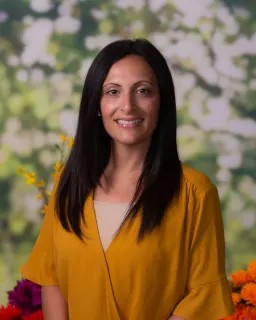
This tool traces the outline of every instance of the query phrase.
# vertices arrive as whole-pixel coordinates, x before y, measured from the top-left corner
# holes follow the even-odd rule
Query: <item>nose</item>
[[[133,92],[130,91],[128,92],[123,93],[123,98],[121,102],[121,110],[127,113],[129,113],[135,109],[136,107],[136,103]]]

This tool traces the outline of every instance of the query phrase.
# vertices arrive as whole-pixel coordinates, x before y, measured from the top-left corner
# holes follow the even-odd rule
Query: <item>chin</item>
[[[120,145],[127,146],[133,146],[141,143],[139,142],[141,141],[133,140],[113,140],[115,144],[116,143]]]
[[[147,143],[151,140],[149,139],[143,139],[142,137],[138,138],[128,138],[120,139],[120,136],[119,139],[113,139],[113,142],[120,145],[130,147],[137,146],[144,144],[149,144]]]

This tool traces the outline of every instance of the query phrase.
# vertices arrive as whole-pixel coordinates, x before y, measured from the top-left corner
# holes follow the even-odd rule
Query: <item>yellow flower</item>
[[[60,134],[60,140],[64,142],[66,139],[68,137],[62,134],[61,136]]]
[[[44,215],[45,214],[48,207],[48,205],[44,205],[44,206],[41,211]]]
[[[63,166],[63,165],[64,164],[59,161],[57,161],[54,165],[54,172],[56,173],[60,171]]]
[[[61,135],[60,138],[61,142],[62,140],[70,149],[73,145],[73,141],[74,142],[73,138],[69,137],[70,136]]]
[[[39,194],[38,192],[37,199],[38,200],[42,200],[43,199],[43,195],[41,191]]]
[[[40,188],[44,187],[46,183],[45,182],[44,180],[41,180],[37,182],[36,185],[39,189]]]
[[[56,173],[52,173],[52,177],[54,181],[56,181],[58,177],[58,172],[54,172]]]
[[[36,183],[36,174],[33,172],[26,172],[24,175],[24,176],[26,180],[26,184],[31,185]]]
[[[25,173],[25,170],[21,167],[20,166],[17,170],[17,174],[21,174],[21,175]]]
[[[67,141],[67,146],[70,148],[72,148],[74,141],[72,138],[69,138]]]

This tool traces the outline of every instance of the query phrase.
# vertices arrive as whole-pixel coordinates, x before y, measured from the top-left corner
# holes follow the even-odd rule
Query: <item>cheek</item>
[[[102,102],[100,105],[101,117],[102,115],[103,120],[105,120],[109,117],[110,117],[113,112],[113,105],[106,102]]]
[[[153,128],[153,130],[155,130],[158,124],[159,113],[158,112],[154,112],[153,116],[152,114],[151,124]]]
[[[112,103],[109,103],[105,101],[106,102],[101,102],[100,107],[101,115],[101,119],[104,127],[107,133],[110,134],[111,131],[112,133],[113,127],[113,115],[115,111],[115,108],[114,108]]]
[[[118,108],[118,103],[117,99],[110,97],[103,96],[100,103],[100,107],[101,113],[103,117],[111,117]]]
[[[158,101],[154,101],[154,102],[147,106],[146,105],[145,111],[148,115],[148,117],[150,121],[150,123],[154,124],[156,125],[158,121],[159,111],[159,107],[160,109]]]

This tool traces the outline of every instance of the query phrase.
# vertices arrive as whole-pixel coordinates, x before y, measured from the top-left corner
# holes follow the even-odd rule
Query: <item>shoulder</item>
[[[181,202],[186,204],[187,212],[190,212],[189,216],[192,218],[191,223],[194,224],[197,220],[205,226],[212,219],[217,219],[216,217],[221,216],[220,205],[220,201],[218,191],[216,187],[206,174],[191,167],[183,163],[182,170],[181,197]]]
[[[204,193],[212,189],[215,189],[215,186],[208,176],[202,172],[198,170],[193,168],[186,164],[182,164],[182,179],[181,177],[183,187],[188,187],[189,189],[193,188],[196,192],[200,193]]]

